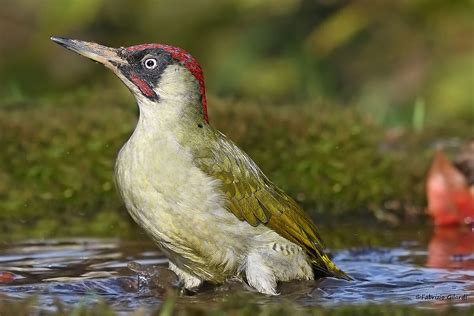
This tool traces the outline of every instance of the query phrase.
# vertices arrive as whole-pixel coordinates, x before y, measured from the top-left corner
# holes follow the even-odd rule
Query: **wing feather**
[[[215,144],[206,155],[198,155],[195,162],[200,169],[210,176],[221,180],[221,187],[228,200],[228,209],[240,220],[244,220],[252,226],[265,225],[283,237],[302,247],[311,259],[314,268],[324,274],[347,279],[350,278],[335,265],[323,251],[324,246],[315,225],[294,200],[270,181],[252,160],[231,141],[218,131],[214,131]],[[218,167],[208,164],[212,161]]]

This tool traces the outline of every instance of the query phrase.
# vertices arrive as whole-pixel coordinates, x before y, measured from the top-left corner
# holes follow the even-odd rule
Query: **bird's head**
[[[102,64],[114,72],[134,94],[142,111],[158,115],[164,112],[176,116],[189,115],[208,123],[207,108],[203,72],[197,60],[183,49],[169,45],[159,44],[145,44],[127,47],[113,48],[100,45],[96,43],[58,37],[52,37],[51,40],[66,48]]]

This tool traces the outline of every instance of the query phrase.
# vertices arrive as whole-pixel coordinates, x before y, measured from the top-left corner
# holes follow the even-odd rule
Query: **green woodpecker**
[[[196,288],[204,281],[218,284],[232,278],[243,280],[262,294],[277,295],[277,281],[308,280],[326,276],[351,279],[333,263],[323,251],[323,244],[314,224],[295,201],[268,179],[250,157],[225,136],[210,125],[208,120],[203,72],[197,61],[183,49],[163,44],[146,44],[122,48],[110,48],[94,43],[52,36],[53,41],[69,49],[104,65],[115,73],[132,92],[139,106],[139,119],[133,134],[119,152],[115,168],[117,186],[131,216],[149,235],[169,259],[169,266],[178,276],[186,289]]]

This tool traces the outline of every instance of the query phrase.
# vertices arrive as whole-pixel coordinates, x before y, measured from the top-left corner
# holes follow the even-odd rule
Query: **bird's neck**
[[[162,74],[159,82],[153,89],[158,97],[157,100],[151,100],[143,96],[143,94],[135,89],[135,94],[140,110],[140,117],[141,123],[145,124],[150,131],[154,129],[166,129],[171,130],[179,126],[185,126],[200,121],[205,121],[206,117],[203,103],[205,99],[202,96],[204,92],[201,88],[200,83],[190,71],[177,65],[173,65],[166,68]]]
[[[188,137],[194,128],[199,124],[206,124],[202,116],[202,112],[198,111],[200,100],[194,98],[176,100],[178,99],[169,98],[161,98],[159,102],[153,102],[145,98],[137,98],[140,112],[138,122],[134,134],[139,133],[140,137],[152,140],[154,139],[174,136],[177,140]]]

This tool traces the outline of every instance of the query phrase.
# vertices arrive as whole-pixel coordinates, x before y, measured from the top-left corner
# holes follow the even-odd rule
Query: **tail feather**
[[[338,267],[337,268],[336,264],[326,255],[321,256],[322,262],[318,260],[319,261],[313,260],[312,263],[313,271],[316,278],[329,277],[333,277],[350,281],[354,279],[347,274]]]

